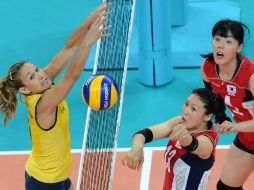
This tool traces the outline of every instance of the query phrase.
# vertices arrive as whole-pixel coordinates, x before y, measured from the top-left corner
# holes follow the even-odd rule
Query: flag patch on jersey
[[[236,93],[236,86],[228,85],[227,86],[227,91],[229,94],[230,95],[235,95]]]

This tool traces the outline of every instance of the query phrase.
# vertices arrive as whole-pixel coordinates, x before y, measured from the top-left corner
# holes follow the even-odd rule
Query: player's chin
[[[214,58],[215,61],[217,65],[224,65],[225,64],[225,60],[221,58]]]
[[[42,90],[41,89],[40,93],[44,93],[45,91],[49,90],[51,86],[44,86]]]

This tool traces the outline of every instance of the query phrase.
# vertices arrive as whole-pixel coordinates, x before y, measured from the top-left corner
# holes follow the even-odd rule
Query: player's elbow
[[[200,158],[205,160],[206,159],[210,158],[211,154],[211,153],[207,154],[200,154],[198,155]]]
[[[213,149],[213,147],[207,146],[205,147],[200,147],[196,153],[201,159],[207,159],[211,156]]]

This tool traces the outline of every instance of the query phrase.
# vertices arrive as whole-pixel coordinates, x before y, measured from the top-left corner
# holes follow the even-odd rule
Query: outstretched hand
[[[112,3],[104,3],[102,4],[88,17],[86,21],[90,23],[91,26],[98,18],[99,17],[103,16],[103,17],[108,15],[111,14],[111,11],[106,11],[111,5],[112,7]]]
[[[140,170],[140,168],[141,168],[144,161],[144,156],[143,147],[132,147],[132,149],[128,151],[128,153],[124,155],[124,156],[121,160],[121,161],[124,166],[126,165],[131,169],[136,170]]]
[[[71,57],[80,46],[86,37],[89,31],[90,28],[91,30],[92,25],[98,24],[98,23],[102,18],[105,20],[104,18],[108,15],[111,14],[111,11],[107,11],[105,10],[113,4],[111,3],[105,4],[105,3],[103,4],[97,8],[97,10],[91,14],[79,28],[75,30],[71,36],[70,36],[65,45],[65,50],[71,50]],[[105,21],[100,23],[105,25]],[[92,43],[94,43],[98,38],[94,41],[93,39]],[[108,29],[109,28],[105,28],[104,31]],[[103,36],[99,36],[97,37],[101,37]],[[91,45],[91,41],[90,44],[88,45]],[[97,29],[99,28],[98,26]]]
[[[91,26],[84,40],[86,45],[89,46],[96,42],[99,39],[103,37],[107,37],[111,35],[110,33],[104,33],[112,26],[107,24],[104,17],[103,19],[103,14],[101,14],[97,19]]]

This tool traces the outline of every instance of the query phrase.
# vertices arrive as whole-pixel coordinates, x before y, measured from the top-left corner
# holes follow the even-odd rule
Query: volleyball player
[[[220,125],[218,124],[220,133],[238,132],[226,156],[219,181],[217,184],[217,190],[241,190],[244,183],[253,171],[254,167],[254,97],[253,99],[254,91],[254,63],[247,58],[240,54],[243,46],[245,31],[250,32],[247,26],[241,22],[228,19],[224,19],[217,22],[212,29],[212,48],[213,52],[205,56],[206,59],[202,66],[203,79],[207,88],[211,89],[216,93],[220,94],[224,100],[225,104],[231,112],[236,123],[229,122],[225,122]]]
[[[104,11],[112,4],[103,4],[72,34],[61,50],[45,68],[41,69],[32,63],[25,61],[17,63],[10,67],[7,76],[0,80],[0,109],[4,117],[4,125],[6,126],[9,120],[14,117],[18,101],[16,96],[18,92],[24,95],[26,104],[28,108],[28,115],[31,139],[32,143],[32,151],[26,163],[25,170],[25,182],[26,190],[74,190],[74,187],[69,177],[71,170],[71,155],[68,106],[65,99],[68,94],[71,90],[76,81],[82,73],[89,54],[91,46],[94,43],[100,38],[109,36],[110,34],[105,32],[111,27],[106,24],[104,17],[111,13]],[[74,54],[74,56],[69,67],[63,77],[59,80],[58,84],[53,85],[53,81],[66,66]],[[101,24],[105,27],[100,28]]]
[[[189,96],[183,106],[183,114],[164,122],[142,130],[137,132],[133,137],[132,142],[132,147],[122,159],[122,163],[132,169],[138,169],[142,166],[144,159],[144,154],[143,152],[144,144],[164,138],[170,138],[164,155],[166,170],[164,181],[163,190],[201,190],[205,189],[209,177],[211,173],[211,169],[214,163],[215,148],[218,140],[218,135],[213,127],[212,120],[213,116],[215,116],[215,121],[221,123],[227,119],[225,112],[225,107],[221,97],[204,88],[193,90],[192,94]]]

